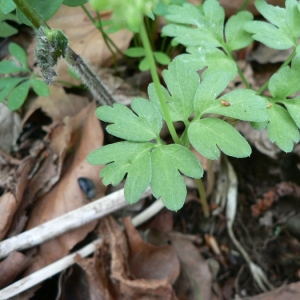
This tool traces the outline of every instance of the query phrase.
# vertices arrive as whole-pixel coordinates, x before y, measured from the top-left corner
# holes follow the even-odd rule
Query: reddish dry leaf
[[[103,140],[103,133],[99,121],[94,114],[95,104],[93,103],[84,108],[77,116],[70,118],[66,117],[65,123],[70,125],[73,130],[72,132],[71,145],[73,145],[73,153],[66,160],[62,177],[52,190],[41,198],[37,203],[31,213],[27,228],[29,229],[68,212],[77,208],[85,204],[85,196],[80,189],[78,182],[78,177],[87,177],[96,183],[96,193],[97,197],[103,196],[106,191],[99,178],[99,172],[101,168],[90,165],[86,162],[86,156],[92,151],[102,146]],[[86,236],[94,227],[96,222],[89,224],[43,244],[38,249],[38,254],[34,257],[34,261],[31,267],[27,270],[27,274],[55,261],[68,254],[69,250]]]
[[[103,244],[100,246],[93,259],[78,259],[79,264],[86,270],[90,289],[90,293],[91,299],[103,299],[142,300],[175,300],[177,299],[171,286],[168,279],[134,279],[130,272],[128,263],[129,259],[129,251],[125,234],[122,229],[112,217],[108,217],[101,220],[100,225],[100,234],[103,239]],[[152,272],[152,277],[156,276]]]
[[[21,273],[23,270],[28,259],[25,255],[19,252],[14,251],[10,253],[8,257],[0,263],[0,288],[1,288],[7,285],[15,279],[17,275]]]
[[[37,170],[27,185],[21,204],[16,213],[14,220],[14,226],[10,229],[9,236],[12,236],[22,231],[27,220],[25,212],[29,205],[33,205],[37,198],[42,196],[49,191],[60,178],[62,166],[66,154],[70,146],[72,135],[72,131],[77,131],[77,128],[73,128],[75,123],[71,124],[69,118],[74,116],[89,104],[88,99],[80,97],[70,94],[66,94],[62,88],[51,86],[51,97],[39,97],[30,107],[24,119],[24,123],[33,115],[36,110],[40,109],[55,121],[52,124],[43,128],[48,133],[40,144],[40,148],[34,150],[32,155],[37,156],[35,167]],[[81,126],[81,123],[75,126]]]
[[[274,187],[274,188],[267,192],[263,194],[263,199],[258,199],[256,204],[255,204],[251,206],[252,212],[252,216],[255,217],[259,217],[261,213],[262,213],[271,208],[274,202],[276,202],[281,199],[279,198],[290,196],[290,197],[294,197],[298,199],[300,195],[300,188],[297,184],[290,182],[282,182],[278,184]]]
[[[223,299],[213,293],[213,289],[212,276],[207,263],[198,250],[191,241],[190,238],[183,234],[179,233],[169,233],[168,236],[179,258],[181,266],[181,274],[176,284],[176,295],[181,299],[203,299],[207,300],[218,299]],[[198,296],[201,295],[201,298]]]
[[[168,279],[169,283],[173,285],[179,275],[180,270],[180,266],[178,258],[175,251],[173,247],[167,244],[160,246],[155,246],[148,243],[144,242],[138,232],[134,227],[131,222],[131,218],[126,218],[122,220],[125,228],[127,236],[129,248],[129,265],[131,274],[137,279]]]
[[[16,210],[18,205],[14,195],[10,192],[9,192],[7,193],[6,193],[0,197],[0,209],[1,213],[0,226],[0,239],[3,239],[7,232],[10,227],[12,221]]]
[[[27,187],[28,181],[28,175],[31,170],[33,163],[33,158],[27,156],[21,163],[15,171],[13,167],[11,170],[11,178],[5,178],[10,185],[9,187],[2,181],[1,187],[5,187],[10,189],[10,192],[6,193],[0,197],[0,209],[2,217],[0,223],[0,240],[2,240],[10,229],[11,225],[12,225],[15,214],[21,203],[25,188]]]

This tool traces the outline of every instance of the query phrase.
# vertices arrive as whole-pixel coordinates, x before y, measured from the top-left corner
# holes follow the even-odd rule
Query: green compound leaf
[[[115,185],[121,182],[127,172],[128,176],[125,185],[125,196],[127,201],[132,204],[139,200],[140,196],[146,189],[149,185],[151,180],[151,163],[150,152],[154,145],[150,143],[137,143],[124,141],[126,142],[120,142],[113,144],[104,146],[90,153],[87,158],[88,163],[95,165],[103,164],[107,164],[100,173],[100,176],[103,177],[103,183],[106,185],[110,184]]]
[[[199,85],[200,80],[198,74],[194,71],[189,69],[184,63],[184,62],[176,58],[169,64],[168,69],[163,71],[163,77],[166,84],[168,88],[169,92],[163,87],[162,87],[165,98],[172,121],[187,121],[191,115],[193,111],[193,102],[196,90]],[[153,83],[149,85],[148,90],[150,101],[156,105],[160,111],[162,111],[156,90]]]
[[[223,36],[223,26],[225,14],[223,9],[217,0],[206,0],[202,7],[202,11],[196,7],[188,3],[185,3],[181,6],[175,5],[171,5],[168,10],[169,13],[166,17],[167,20],[178,24],[170,24],[164,27],[162,31],[164,35],[175,37],[176,41],[187,46],[194,46],[203,45],[217,47],[221,47],[224,45]]]
[[[15,3],[11,0],[3,0],[1,1],[0,2],[0,10],[5,14],[7,14],[13,11],[16,7]]]
[[[200,47],[191,47],[187,48],[187,52],[192,54],[182,54],[177,57],[181,60],[192,70],[198,71],[206,67],[208,68],[202,73],[202,79],[211,74],[222,71],[226,72],[230,74],[230,79],[233,80],[237,73],[237,67],[235,62],[227,56],[224,52],[217,48],[213,47],[202,46]]]
[[[46,97],[50,95],[50,90],[48,86],[43,81],[35,79],[31,79],[31,82],[33,89],[37,95],[41,96]]]
[[[108,106],[104,106],[97,108],[96,113],[97,116],[100,120],[115,124],[108,125],[106,129],[109,133],[120,138],[132,141],[144,142],[159,138],[159,134],[162,127],[162,118],[157,108],[148,100],[141,98],[135,98],[132,102],[131,107],[133,112],[124,105],[116,103],[112,107]]]
[[[300,82],[299,78],[300,70],[300,58],[298,55],[292,62],[291,68],[287,66],[281,69],[271,77],[268,86],[271,94],[273,98],[280,99],[284,99],[288,96],[292,95],[300,91]]]
[[[290,115],[298,127],[299,129],[300,127],[300,96],[299,96],[292,99],[287,99],[280,101],[280,102],[284,104]]]
[[[7,37],[17,33],[18,31],[18,30],[7,23],[5,22],[8,20],[12,20],[18,23],[19,23],[16,16],[13,14],[4,14],[0,9],[0,37]]]
[[[267,102],[261,97],[257,96],[255,91],[243,89],[237,89],[239,90],[234,90],[222,96],[215,101],[211,101],[210,107],[209,107],[202,113],[209,113],[218,114],[229,117],[238,119],[240,120],[258,122],[263,122],[268,120],[267,107]]]
[[[159,16],[164,16],[168,14],[168,6],[172,4],[176,4],[178,5],[182,4],[186,2],[186,0],[171,0],[167,2],[169,3],[165,3],[166,1],[161,0],[157,3],[156,7],[153,10],[154,13]]]
[[[30,86],[30,81],[25,81],[17,86],[10,94],[9,96],[7,105],[10,110],[16,110],[20,108],[22,106],[26,99],[29,92]]]
[[[253,16],[250,12],[243,11],[238,13],[238,14],[231,17],[230,18],[226,24],[225,28],[225,32],[227,48],[231,51],[237,50],[243,48],[244,48],[251,44],[253,40],[252,35],[244,30],[244,27],[246,23],[253,20]]]
[[[196,120],[192,122],[188,129],[188,135],[190,142],[197,151],[201,154],[209,159],[213,160],[217,159],[220,155],[220,150],[227,155],[239,158],[250,156],[251,152],[251,148],[248,143],[241,135],[236,129],[224,121],[216,118],[206,118],[204,119]]]
[[[146,56],[145,58],[143,58],[139,64],[139,70],[143,72],[148,70],[150,69],[150,65],[148,60]]]
[[[196,92],[194,100],[194,110],[197,116],[201,116],[210,106],[212,101],[216,99],[219,94],[225,89],[228,84],[230,80],[230,74],[223,72],[217,72],[219,73],[214,73],[207,76],[204,79],[200,84]]]
[[[125,51],[125,55],[129,56],[130,57],[144,57],[146,55],[145,50],[144,48],[140,47],[133,47],[131,48],[130,48]]]
[[[299,142],[300,138],[299,129],[286,109],[279,105],[273,103],[268,109],[269,119],[269,123],[267,129],[270,141],[276,143],[279,148],[286,152],[292,151],[295,143]]]
[[[10,43],[9,46],[9,52],[21,63],[24,68],[27,68],[27,55],[24,49],[17,44],[15,43]]]
[[[203,12],[209,28],[216,38],[218,40],[223,42],[223,29],[225,17],[225,13],[224,9],[220,5],[219,1],[215,0],[206,0],[203,5]]]
[[[27,0],[27,1],[37,12],[45,21],[49,20],[57,11],[61,5],[63,1],[64,0],[54,0],[50,1],[46,0]],[[31,22],[30,22],[24,14],[17,7],[17,14],[19,21],[27,25],[32,26]]]
[[[263,0],[256,0],[255,5],[258,10],[271,24],[261,21],[257,21],[247,22],[244,27],[245,30],[253,34],[254,39],[261,42],[271,48],[281,50],[290,48],[298,45],[298,38],[300,34],[300,16],[299,5],[298,1],[294,0],[286,0],[286,9],[273,6],[268,4]]]
[[[75,7],[86,4],[89,0],[63,0],[63,4],[71,7]]]
[[[17,66],[13,61],[9,60],[5,60],[1,62],[0,63],[0,74],[10,74],[19,72],[24,71],[24,67]]]
[[[203,170],[200,164],[194,155],[186,148],[180,145],[173,144],[171,145],[164,145],[157,148],[151,153],[152,173],[151,188],[154,196],[157,198],[161,197],[164,204],[168,209],[176,211],[180,209],[183,205],[187,194],[186,186],[182,177],[178,171],[190,177],[199,178],[203,176]]]
[[[19,83],[25,79],[23,78],[14,78],[9,77],[5,78],[0,78],[0,102],[4,100]]]
[[[165,65],[169,64],[170,62],[171,61],[169,56],[162,52],[153,52],[154,57],[156,61],[160,64]]]

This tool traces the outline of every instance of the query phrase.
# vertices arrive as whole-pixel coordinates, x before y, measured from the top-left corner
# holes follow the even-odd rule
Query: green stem
[[[239,12],[244,11],[242,10],[246,10],[245,9],[249,3],[251,1],[249,0],[244,0],[243,4],[241,6],[238,11]]]
[[[36,11],[27,1],[28,0],[13,0],[13,1],[16,5],[28,19],[36,29],[40,29],[38,28],[43,27],[50,29],[51,29],[47,24],[40,16]]]
[[[281,69],[288,65],[292,60],[295,57],[296,53],[296,46],[293,51],[286,61],[282,64],[280,68],[276,71],[276,73]],[[265,82],[257,92],[257,95],[261,95],[266,89],[268,87],[269,81],[269,80]]]
[[[242,71],[238,65],[239,64],[236,64],[238,72],[239,75],[247,89],[251,89],[251,87],[249,83],[245,77]],[[236,61],[234,60],[231,52],[226,50],[225,48],[225,50],[229,58],[234,62]]]
[[[205,187],[204,189],[203,181],[200,179],[195,179],[198,189],[203,211],[205,218],[209,218],[210,216],[210,212],[206,196]]]
[[[165,120],[173,140],[176,144],[181,144],[180,140],[177,134],[171,119],[165,100],[162,90],[157,72],[155,63],[152,51],[150,44],[145,27],[144,23],[142,21],[139,32],[145,50],[146,56],[149,62],[151,75],[154,83],[159,100],[162,110],[163,116]]]
[[[96,22],[90,13],[83,4],[81,7],[84,11],[90,20],[100,32],[107,47],[110,51],[113,57],[114,61],[115,69],[117,66],[117,58],[114,51],[113,50],[109,44],[110,40],[107,34],[104,32],[100,16],[98,12],[97,11],[97,15],[99,26],[96,26]]]

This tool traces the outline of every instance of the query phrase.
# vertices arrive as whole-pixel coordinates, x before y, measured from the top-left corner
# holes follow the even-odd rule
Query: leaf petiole
[[[157,72],[155,63],[152,50],[150,44],[147,34],[145,26],[143,22],[141,22],[141,24],[139,28],[139,33],[143,44],[150,67],[150,70],[151,74],[155,87],[159,100],[162,110],[163,115],[173,140],[176,144],[181,144],[180,140],[177,134],[171,119],[169,111],[167,107],[161,87],[159,79]]]

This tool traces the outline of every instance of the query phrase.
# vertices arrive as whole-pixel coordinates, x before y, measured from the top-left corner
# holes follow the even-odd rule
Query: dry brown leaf
[[[102,146],[103,142],[103,133],[99,122],[94,113],[96,103],[92,103],[80,111],[78,115],[72,118],[66,117],[64,122],[72,127],[72,135],[71,142],[74,146],[73,150],[73,154],[69,156],[64,165],[64,169],[63,174],[60,180],[54,188],[40,199],[32,211],[30,219],[28,223],[27,230],[77,208],[85,204],[85,196],[80,189],[78,182],[78,177],[87,177],[96,183],[96,196],[100,197],[104,195],[105,189],[99,178],[99,172],[101,168],[90,165],[86,162],[86,156],[92,151]],[[38,253],[34,258],[34,264],[27,270],[27,274],[32,272],[66,255],[72,247],[84,238],[94,227],[97,222],[93,222],[87,225],[43,244],[38,249]]]
[[[28,257],[23,254],[15,251],[10,253],[8,257],[0,263],[0,288],[1,288],[7,285],[14,280],[16,276],[22,272],[25,265],[28,260]]]
[[[89,101],[88,99],[83,97],[77,96],[73,94],[66,94],[63,88],[52,85],[53,86],[49,86],[50,90],[50,97],[39,97],[32,102],[27,112],[23,119],[23,124],[25,124],[28,119],[32,116],[34,112],[40,109],[48,116],[52,119],[53,123],[60,122],[67,116],[73,116],[77,114],[82,109],[88,105]]]
[[[100,225],[100,234],[103,239],[103,243],[96,252],[94,258],[83,260],[79,258],[77,260],[82,267],[86,270],[90,289],[90,295],[92,300],[99,299],[103,299],[107,300],[111,299],[140,300],[175,300],[177,299],[171,286],[168,279],[134,279],[130,272],[128,263],[129,257],[129,251],[126,236],[119,224],[110,216],[101,220]]]
[[[4,151],[8,153],[10,152],[13,144],[17,139],[20,133],[21,129],[21,121],[20,117],[16,112],[9,110],[9,108],[4,103],[0,103],[0,125],[1,123],[0,132],[0,148]]]
[[[0,197],[0,209],[1,213],[0,226],[0,240],[2,240],[5,236],[7,232],[10,227],[15,212],[18,206],[14,195],[10,192],[9,192],[7,193],[6,193]]]
[[[112,55],[110,51],[107,47],[101,34],[98,29],[94,26],[81,7],[71,7],[62,5],[56,14],[48,22],[49,26],[55,29],[60,29],[65,33],[69,40],[69,44],[72,49],[92,66],[108,66],[112,61]],[[133,35],[130,31],[124,29],[110,35],[110,37],[120,50],[124,52],[128,47]],[[77,84],[80,82],[69,75],[66,63],[61,59],[55,69],[58,75],[57,80],[61,80]],[[29,57],[34,57],[33,53],[35,44],[28,49]],[[90,11],[92,15],[96,15],[87,3],[86,8]],[[31,61],[29,65],[33,65],[33,61]]]
[[[114,294],[110,287],[111,283],[109,281],[109,265],[110,261],[108,245],[103,243],[95,252],[93,258],[84,259],[79,256],[76,256],[75,260],[83,269],[86,272],[89,289],[89,295],[91,300],[113,300],[112,294]]]
[[[144,242],[138,232],[134,227],[131,222],[131,218],[126,218],[122,220],[125,227],[127,236],[130,254],[129,257],[129,265],[131,274],[137,279],[168,279],[169,283],[173,285],[179,275],[180,271],[180,266],[178,258],[175,251],[173,247],[167,244],[160,246],[155,246],[148,243]]]
[[[34,159],[30,157],[26,157],[19,165],[14,167],[10,166],[8,161],[6,167],[1,169],[1,186],[9,191],[0,197],[0,209],[2,217],[0,223],[0,241],[4,238],[10,228],[16,213],[16,212],[21,204],[24,192],[28,184],[28,175],[32,168]]]
[[[265,293],[252,297],[245,297],[241,298],[238,296],[235,297],[235,300],[299,300],[300,298],[300,282],[295,282],[297,283],[292,283],[288,285],[285,285],[281,287]]]
[[[50,190],[59,179],[61,174],[62,166],[64,160],[71,143],[72,131],[77,131],[77,128],[73,128],[75,123],[71,124],[68,118],[76,115],[85,107],[90,104],[88,99],[70,94],[66,94],[63,88],[59,87],[51,86],[51,97],[39,97],[31,105],[24,119],[23,124],[39,109],[54,120],[52,124],[43,128],[48,133],[43,140],[39,143],[39,147],[31,151],[36,160],[35,165],[36,172],[32,175],[26,187],[23,198],[14,218],[14,227],[10,229],[9,236],[13,236],[23,230],[27,218],[25,214],[25,210],[36,201],[37,198],[42,196]],[[75,126],[82,126],[81,124]],[[64,122],[65,117],[66,121]]]
[[[180,278],[177,282],[175,290],[177,295],[180,299],[188,299],[193,300],[199,299],[199,295],[201,295],[201,299],[209,300],[214,299],[222,299],[221,297],[219,298],[213,293],[213,289],[212,276],[210,271],[208,265],[205,260],[201,255],[199,251],[193,244],[190,238],[183,234],[179,233],[170,233],[167,235],[170,240],[179,258],[181,265],[181,274]]]

